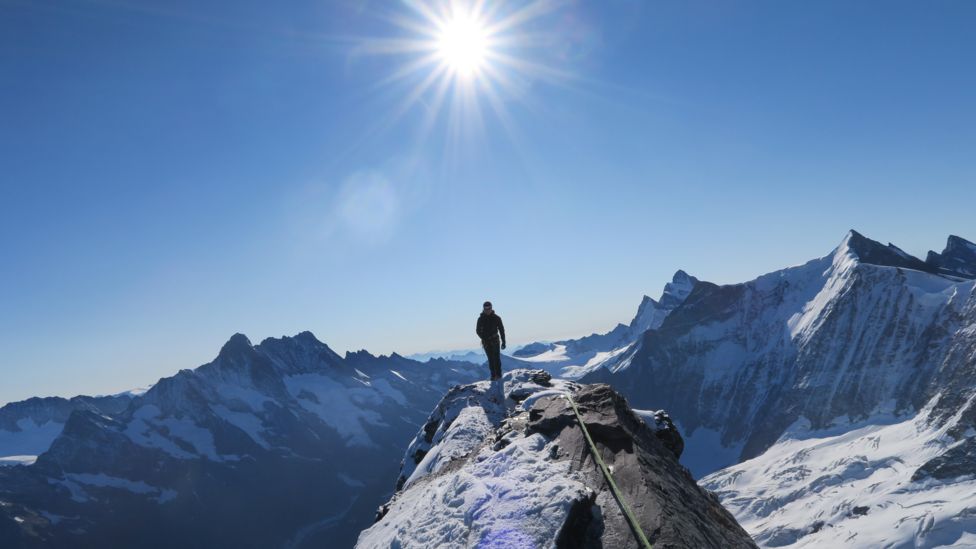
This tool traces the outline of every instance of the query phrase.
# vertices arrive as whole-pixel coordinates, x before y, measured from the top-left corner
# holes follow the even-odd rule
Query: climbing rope
[[[561,395],[568,400],[576,417],[592,453],[610,487],[613,494],[636,536],[637,536],[642,546],[646,549],[652,549],[652,545],[643,532],[634,514],[626,503],[615,482],[609,469],[603,460],[585,425],[582,417],[575,402],[569,394]]]

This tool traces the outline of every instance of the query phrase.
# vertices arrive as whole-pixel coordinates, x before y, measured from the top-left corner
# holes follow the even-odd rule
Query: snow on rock
[[[375,445],[368,435],[365,427],[369,425],[381,425],[383,421],[381,414],[372,407],[382,403],[384,396],[371,385],[353,386],[328,376],[316,374],[303,374],[285,378],[285,384],[289,391],[305,409],[310,411],[326,422],[330,423],[349,444],[371,447]]]
[[[532,395],[543,391],[564,392],[575,386],[570,382],[551,378],[549,374],[543,371],[515,370],[505,374],[502,381],[491,382],[485,381],[467,385],[453,387],[441,400],[426,422],[423,428],[410,444],[401,467],[401,475],[397,482],[397,489],[401,489],[408,480],[436,471],[440,457],[427,458],[432,448],[437,447],[435,456],[457,457],[467,454],[477,445],[482,443],[489,432],[501,424],[508,412],[507,406],[512,403],[530,401]],[[415,474],[416,468],[426,469],[425,473]],[[458,419],[463,415],[459,424]]]
[[[930,250],[925,263],[937,269],[940,273],[967,278],[976,278],[976,244],[954,235],[949,235],[944,251],[940,254]]]
[[[190,459],[196,457],[195,454],[171,439],[167,432],[152,423],[160,416],[160,409],[154,405],[144,405],[136,410],[132,415],[131,420],[125,428],[124,433],[128,438],[138,445],[150,448],[158,448],[170,456],[179,459]]]
[[[610,546],[637,547],[635,538],[593,461],[565,395],[575,395],[586,423],[645,532],[660,546],[714,547],[753,547],[753,542],[718,503],[695,484],[688,472],[678,464],[682,441],[665,413],[634,413],[623,399],[607,386],[581,386],[571,381],[554,379],[543,370],[518,370],[507,373],[501,382],[481,382],[455,387],[443,398],[406,451],[395,497],[379,510],[377,523],[361,533],[357,548]]]
[[[619,356],[632,351],[636,344],[632,343],[609,351],[601,352],[595,352],[591,358],[584,364],[580,366],[569,365],[563,369],[563,376],[569,379],[577,379],[590,372],[602,367],[611,362]]]
[[[110,476],[102,473],[95,474],[83,473],[66,473],[65,478],[70,481],[91,487],[104,488],[110,488],[127,491],[136,494],[152,496],[157,502],[164,503],[175,498],[177,493],[174,490],[158,488],[141,481],[135,481],[127,479]]]

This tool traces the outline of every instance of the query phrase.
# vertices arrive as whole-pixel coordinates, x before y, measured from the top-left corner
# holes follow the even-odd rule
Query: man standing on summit
[[[490,371],[490,380],[501,380],[501,365],[500,350],[506,348],[504,327],[501,319],[494,311],[490,301],[486,301],[483,306],[483,310],[477,321],[476,332],[480,338],[487,355]]]

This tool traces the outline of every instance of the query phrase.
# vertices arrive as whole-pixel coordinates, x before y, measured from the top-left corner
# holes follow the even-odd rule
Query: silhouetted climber
[[[483,306],[483,310],[477,321],[476,332],[481,339],[482,345],[487,355],[490,371],[490,380],[501,380],[501,365],[500,350],[506,347],[504,326],[500,317],[494,311],[490,301],[486,301]]]

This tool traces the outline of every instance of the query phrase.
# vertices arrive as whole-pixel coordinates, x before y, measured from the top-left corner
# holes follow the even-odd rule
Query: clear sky
[[[676,268],[717,283],[736,282],[829,253],[850,228],[918,254],[942,248],[949,233],[976,240],[976,3],[966,1],[666,2],[609,0],[504,4],[485,19],[508,23],[482,35],[478,67],[462,72],[442,47],[436,24],[424,17],[424,3],[383,1],[118,0],[0,1],[0,403],[35,395],[105,393],[140,386],[211,360],[228,336],[241,331],[253,341],[310,330],[339,352],[363,348],[379,353],[477,347],[473,325],[483,299],[493,299],[514,343],[582,335],[630,320],[643,294],[657,296]],[[441,63],[414,67],[428,55]]]

